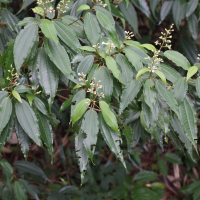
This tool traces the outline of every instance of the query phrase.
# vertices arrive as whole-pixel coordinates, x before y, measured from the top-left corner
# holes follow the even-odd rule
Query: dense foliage
[[[128,143],[126,153],[130,158],[134,153],[136,145],[142,146],[153,139],[164,150],[163,145],[168,143],[169,138],[174,140],[175,146],[192,162],[196,162],[197,144],[197,114],[196,105],[200,96],[200,86],[198,54],[193,40],[198,38],[198,0],[149,1],[149,7],[145,0],[120,1],[82,0],[75,1],[63,0],[59,2],[46,0],[38,0],[36,6],[32,8],[32,17],[25,14],[20,19],[16,16],[34,1],[26,0],[17,15],[5,8],[10,1],[1,1],[1,22],[0,45],[1,50],[0,65],[1,72],[0,85],[0,151],[8,139],[15,131],[26,161],[32,141],[42,148],[47,148],[53,162],[53,129],[59,125],[62,113],[66,113],[64,123],[69,125],[70,132],[75,132],[75,147],[81,175],[81,184],[83,184],[86,171],[90,171],[90,184],[93,185],[90,162],[100,167],[100,163],[95,160],[96,149],[101,150],[98,138],[102,136],[111,151],[119,158],[125,169],[131,169],[130,164],[124,160],[124,154],[120,146],[124,140]],[[153,181],[159,176],[153,171],[142,171],[134,177],[134,188],[129,195],[129,189],[132,183],[127,180],[123,193],[116,197],[122,199],[160,199],[163,195],[163,185],[157,182],[152,187],[152,189],[138,183]],[[14,170],[5,159],[0,162],[3,169],[6,185],[3,190],[3,199],[15,198],[20,199],[27,199],[26,191],[39,200],[37,191],[29,184],[27,179],[18,179],[12,183],[10,181]],[[167,16],[172,22],[156,40],[155,45],[145,42],[138,42],[139,35],[137,14],[135,8],[144,13],[153,29],[156,22],[162,23]],[[187,22],[188,30],[193,39],[187,36],[180,36],[181,44],[183,51],[187,57],[178,51],[173,50],[171,43],[174,27],[173,22],[178,30],[185,16]],[[36,175],[48,181],[47,177],[42,169],[31,163],[23,161],[16,161],[13,166],[26,174]],[[59,109],[55,99],[64,84],[69,94]],[[77,189],[74,185],[60,189],[60,198],[72,195]],[[166,153],[163,158],[173,163],[181,163],[180,156],[172,153]],[[158,162],[161,173],[166,173],[166,162],[161,158]],[[105,184],[120,182],[120,180],[109,177],[103,187],[107,188]],[[126,21],[134,31],[125,31]],[[114,166],[110,170],[121,170],[121,166]],[[116,195],[119,185],[109,195]],[[191,50],[184,48],[188,41]],[[83,190],[81,194],[77,191],[76,195],[85,195]],[[135,158],[139,159],[135,153]],[[100,194],[99,198],[104,198]]]

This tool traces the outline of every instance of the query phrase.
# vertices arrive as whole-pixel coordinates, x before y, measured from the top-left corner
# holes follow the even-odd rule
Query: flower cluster
[[[101,0],[97,0],[94,2],[94,0],[91,1],[96,4],[99,5],[103,6],[101,7],[106,7],[108,5],[106,4]]]
[[[113,3],[117,9],[118,5],[124,0],[113,0]]]
[[[59,13],[63,13],[67,12],[67,9],[69,9],[68,4],[70,1],[71,0],[62,0],[58,3],[57,8],[57,9]]]
[[[42,5],[45,11],[48,12],[52,13],[56,11],[54,9],[51,5],[53,4],[50,4],[50,3],[54,1],[55,0],[37,0],[37,4],[40,5]],[[51,6],[48,6],[48,4],[49,4]]]
[[[102,45],[104,45],[108,46],[109,49],[106,50],[106,53],[110,53],[114,48],[115,50],[116,45],[115,47],[114,43],[108,42],[102,42]]]
[[[81,77],[78,79],[81,83],[82,81],[85,85],[86,84],[88,80],[84,79],[87,77],[85,76],[87,75],[83,74],[83,71],[82,73],[78,73],[78,75]]]
[[[151,69],[150,72],[152,73],[156,72],[154,71],[158,69],[157,68],[156,66],[152,66],[151,68],[149,67],[147,67]]]
[[[96,44],[98,45],[93,45],[92,47],[96,48],[94,49],[100,48],[99,43]]]
[[[134,38],[134,36],[133,32],[125,31],[126,36],[125,37],[126,40],[130,40],[133,36]]]
[[[199,53],[197,59],[200,60],[200,55]]]
[[[102,91],[100,94],[97,94],[97,90],[103,88],[101,87],[103,86],[98,84],[101,82],[99,79],[98,83],[94,77],[94,81],[91,81],[90,86],[92,87],[88,88],[87,92],[91,93],[99,97],[100,98],[104,98],[105,97]]]

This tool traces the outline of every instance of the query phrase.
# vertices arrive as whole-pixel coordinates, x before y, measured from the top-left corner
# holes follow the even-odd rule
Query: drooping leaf
[[[138,78],[143,74],[150,71],[151,70],[147,68],[143,68],[139,70],[136,77],[136,82]]]
[[[99,105],[104,119],[105,121],[108,125],[110,127],[119,134],[120,134],[118,129],[118,125],[116,117],[112,111],[110,109],[109,105],[104,101],[99,101]]]
[[[14,186],[14,190],[15,196],[17,200],[27,200],[28,198],[27,199],[27,194],[23,186],[19,181],[15,181]]]
[[[165,83],[166,85],[166,78],[164,74],[162,74],[164,73],[159,70],[155,70],[155,73],[160,77],[164,84]]]
[[[21,67],[24,61],[27,57],[31,51],[32,48],[36,41],[38,37],[38,25],[33,22],[30,23],[24,27],[17,36],[16,39],[14,46],[14,59],[17,72],[19,73]]]
[[[175,0],[174,2],[173,0],[172,11],[173,17],[176,27],[179,29],[180,24],[182,19],[181,18],[181,11],[182,13],[181,6],[181,2],[179,0]]]
[[[22,99],[22,103],[18,103],[18,102],[15,104],[16,114],[18,120],[20,124],[24,130],[33,141],[39,146],[41,145],[41,143],[39,131],[38,126],[37,119],[35,115],[35,114],[32,109],[26,101]]]
[[[20,9],[17,13],[18,14],[24,9],[34,2],[36,0],[25,0],[21,8]]]
[[[78,67],[77,72],[85,74],[85,75],[88,74],[88,73],[90,70],[93,64],[94,60],[94,56],[93,55],[89,55],[87,56],[79,63]]]
[[[12,93],[15,98],[21,103],[22,103],[22,102],[21,98],[19,94],[16,90],[12,90]]]
[[[170,12],[173,4],[173,1],[165,1],[162,6],[161,8],[160,15],[161,23],[163,21]]]
[[[150,8],[152,13],[155,18],[156,18],[155,11],[158,4],[160,0],[156,0],[148,2],[150,3]]]
[[[155,180],[158,176],[158,174],[152,171],[144,171],[137,173],[134,177],[134,181],[141,182],[147,182]]]
[[[190,15],[187,20],[188,21],[187,25],[188,23],[188,29],[190,33],[194,40],[196,40],[198,37],[199,29],[198,24],[198,20],[195,14],[194,13]]]
[[[198,4],[198,0],[189,0],[189,2],[187,4],[186,17],[189,17],[195,10]]]

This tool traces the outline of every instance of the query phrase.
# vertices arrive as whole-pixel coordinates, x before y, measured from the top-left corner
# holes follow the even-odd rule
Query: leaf
[[[195,73],[196,75],[197,70],[198,72],[198,67],[194,66],[193,66],[189,68],[187,74],[187,82]]]
[[[42,169],[36,165],[27,161],[15,161],[13,165],[14,165],[14,167],[21,171],[25,173],[27,173],[37,176],[41,177],[45,179],[45,181],[49,181],[49,180]]]
[[[177,66],[181,67],[186,70],[188,70],[191,66],[189,62],[186,57],[185,57],[180,53],[176,51],[170,50],[168,50],[164,52],[164,56],[168,58],[170,60],[174,62]]]
[[[150,8],[152,13],[155,18],[156,18],[155,11],[158,4],[160,0],[152,0],[154,1],[149,1],[150,5]]]
[[[31,144],[31,142],[29,136],[25,133],[23,129],[19,123],[17,119],[15,119],[15,129],[18,141],[21,147],[21,149],[23,153],[25,158],[27,159],[28,155],[29,148]]]
[[[128,61],[125,56],[121,54],[117,54],[116,57],[116,61],[119,66],[121,70],[121,75],[120,73],[121,79],[123,84],[127,85],[133,78],[134,75],[132,66],[131,65]]]
[[[142,182],[147,182],[155,180],[158,176],[158,174],[152,171],[142,171],[138,173],[134,176],[134,181],[140,182],[144,183]]]
[[[14,46],[14,59],[17,72],[19,73],[21,67],[24,61],[27,57],[31,51],[32,48],[36,41],[38,37],[38,25],[33,22],[30,23],[24,27],[17,36],[16,39]]]
[[[96,18],[92,13],[89,12],[85,15],[84,20],[84,29],[88,39],[90,41],[91,45],[97,45],[97,44],[100,39],[100,28]]]
[[[108,56],[107,56],[105,60],[106,62],[106,64],[108,68],[113,74],[113,76],[121,82],[121,78],[120,74],[121,74],[117,66],[116,62],[112,57]]]
[[[83,182],[86,170],[87,170],[88,160],[89,157],[83,143],[84,135],[80,130],[79,133],[80,134],[76,134],[75,139],[75,143],[76,155],[79,161],[79,165],[81,174],[81,184],[82,186]]]
[[[76,51],[77,51],[77,47],[78,48],[81,46],[79,41],[76,35],[75,34],[75,33],[71,27],[71,26],[66,25],[65,23],[60,20],[54,20],[55,27],[57,31],[57,33],[60,39],[70,48]]]
[[[200,78],[199,76],[196,80],[196,88],[197,94],[200,98]]]
[[[87,56],[79,63],[78,67],[77,72],[85,74],[85,75],[89,73],[89,72],[92,67],[94,61],[94,57],[93,55],[89,55]]]
[[[120,148],[120,142],[122,142],[121,138],[117,132],[110,128],[105,121],[103,116],[100,112],[98,116],[99,122],[100,130],[103,137],[105,141],[109,147],[112,152],[118,157],[126,169],[126,165],[124,161],[123,154]]]
[[[4,159],[1,159],[0,162],[0,164],[4,170],[5,170],[10,174],[12,175],[13,173],[13,169],[11,165]]]
[[[12,93],[15,98],[21,103],[22,103],[22,101],[20,96],[18,92],[14,90],[12,90]]]
[[[166,177],[168,174],[168,167],[165,161],[161,159],[159,159],[158,162],[159,169],[162,174],[163,177]]]
[[[32,91],[32,89],[24,85],[19,85],[15,87],[14,90],[19,93],[24,93],[28,92],[28,93]]]
[[[195,149],[197,148],[196,145],[197,134],[196,119],[196,113],[193,105],[191,101],[187,98],[186,97],[180,105],[179,108],[181,123],[183,127],[186,134],[186,137],[191,141],[195,148]]]
[[[156,50],[156,48],[151,44],[143,44],[140,46],[144,47],[149,50],[155,52]]]
[[[58,42],[57,31],[55,27],[53,22],[47,19],[42,19],[40,25],[40,29],[41,27],[42,32],[45,36],[53,41],[57,44]]]
[[[161,23],[163,21],[170,12],[173,4],[173,1],[165,1],[162,6],[160,12],[160,17]]]
[[[189,0],[189,2],[187,4],[186,16],[187,18],[194,12],[198,5],[198,0]]]
[[[15,104],[16,114],[18,120],[20,124],[24,130],[33,141],[39,146],[41,145],[41,143],[39,131],[38,126],[37,119],[35,115],[35,114],[32,109],[26,101],[22,99],[22,103],[17,103]]]
[[[44,16],[45,12],[43,8],[38,6],[37,6],[33,8],[32,9],[33,12],[42,16]]]
[[[72,100],[73,96],[71,95],[70,94],[70,98],[65,100],[61,106],[60,110],[58,114],[59,114],[65,110],[72,104]]]
[[[18,14],[24,9],[26,8],[36,0],[25,0],[22,6],[18,12],[16,13]]]
[[[53,102],[58,87],[59,75],[58,70],[57,70],[55,65],[54,64],[49,58],[47,54],[43,48],[39,49],[37,57],[37,66],[39,70],[38,75],[39,81],[44,90],[44,91],[46,95],[50,95],[49,104],[50,102],[50,109]]]
[[[126,126],[126,124],[124,127],[123,134],[125,137],[127,141],[131,143],[132,141],[132,137],[131,136],[133,132],[133,130],[130,126]]]
[[[188,87],[188,85],[184,77],[181,78],[175,82],[174,93],[174,95],[179,105],[181,103],[184,98],[185,98]]]
[[[105,98],[102,99],[106,101],[106,102],[110,102],[112,93],[113,93],[113,78],[109,71],[105,68],[107,67],[102,66],[98,68],[97,68],[94,73],[93,77],[96,78],[96,82],[100,81],[102,82],[99,82],[99,86],[102,85],[102,88],[100,88],[97,90],[97,94],[101,95],[99,94],[103,93],[105,97]]]
[[[174,96],[172,91],[169,91],[166,87],[166,86],[163,82],[159,81],[157,81],[156,84],[156,89],[161,96],[164,101],[169,105],[170,109],[174,111],[177,115],[179,115],[178,108],[178,104]]]
[[[165,83],[166,85],[166,78],[164,74],[159,70],[155,70],[155,73],[160,77],[164,84]]]
[[[61,194],[74,195],[78,193],[79,191],[78,187],[72,185],[68,185],[63,187],[59,190],[60,195]]]
[[[12,111],[12,103],[9,97],[6,97],[1,101],[0,106],[0,135],[1,135],[4,128],[8,124]]]
[[[35,96],[33,101],[34,105],[37,109],[38,110],[42,113],[47,116],[49,116],[49,114],[47,110],[45,105],[42,100]]]
[[[19,181],[15,181],[14,186],[14,190],[15,196],[17,200],[27,200],[28,198],[27,199],[27,194],[23,186]]]
[[[91,7],[85,4],[81,5],[77,10],[77,11],[82,10],[89,10],[90,8]]]
[[[138,78],[143,74],[150,71],[148,68],[143,68],[139,70],[136,77],[136,82]]]
[[[177,28],[179,29],[180,24],[182,19],[181,18],[181,12],[182,12],[181,8],[181,4],[180,0],[175,0],[173,3],[172,8],[172,12],[174,21]]]
[[[133,80],[132,80],[128,86],[123,90],[120,102],[120,106],[119,113],[120,115],[123,111],[134,99],[140,90],[141,86],[141,83],[139,81]]]
[[[92,108],[85,113],[84,118],[82,122],[81,130],[86,134],[86,136],[83,140],[84,146],[92,162],[93,162],[93,156],[95,149],[95,148],[97,141],[97,135],[99,131],[99,125],[98,116],[96,112]]]
[[[74,112],[73,110],[74,114],[72,116],[72,126],[73,126],[75,122],[79,120],[88,108],[90,104],[90,102],[91,100],[87,98],[82,100],[76,105],[75,109],[74,107]]]
[[[79,47],[79,49],[91,52],[96,52],[96,49],[92,47],[88,46],[83,46]]]
[[[163,156],[167,161],[171,163],[182,164],[181,158],[177,155],[173,153],[167,153],[163,155]]]
[[[199,28],[198,25],[198,20],[195,14],[191,14],[188,18],[187,21],[188,21],[187,25],[188,23],[188,29],[190,33],[194,40],[196,40],[198,37]]]
[[[44,46],[47,53],[50,59],[63,74],[67,77],[69,77],[70,73],[72,72],[71,65],[68,55],[63,46],[59,44],[56,45],[53,41],[51,41],[46,38],[44,40]]]
[[[6,91],[0,91],[0,102],[2,102],[8,95],[8,92]],[[0,104],[1,106],[1,103]]]

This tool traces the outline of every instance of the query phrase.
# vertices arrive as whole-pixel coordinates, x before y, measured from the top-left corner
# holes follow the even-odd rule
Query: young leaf
[[[21,98],[19,94],[16,90],[12,90],[12,93],[15,98],[21,103],[22,103],[22,102]]]
[[[96,52],[96,49],[92,47],[88,46],[83,46],[79,47],[79,49],[91,52]]]
[[[89,55],[87,56],[82,60],[78,66],[77,72],[85,74],[89,74],[88,73],[90,70],[93,64],[94,60],[94,56],[93,55]]]
[[[197,70],[198,72],[198,67],[194,66],[193,66],[189,68],[187,74],[187,82],[195,73],[196,75]]]
[[[53,41],[57,44],[58,44],[58,41],[57,32],[53,22],[47,19],[42,19],[40,25],[40,29],[41,27],[42,32],[45,36]]]
[[[61,106],[61,107],[58,114],[59,114],[68,108],[68,105],[69,107],[72,103],[73,96],[71,95],[70,94],[70,98],[65,100]]]
[[[116,62],[112,57],[108,56],[107,56],[105,60],[106,60],[106,64],[108,68],[113,74],[113,76],[121,82],[121,78],[120,74],[121,74],[117,66]]]
[[[41,143],[39,131],[38,126],[37,119],[35,115],[35,114],[32,109],[26,101],[22,99],[22,103],[16,103],[15,106],[17,118],[20,124],[24,130],[33,141],[39,146],[41,145]]]
[[[33,12],[42,16],[44,16],[45,12],[43,8],[38,6],[34,7],[36,8],[32,8]]]
[[[91,100],[87,98],[85,99],[84,99],[77,104],[73,112],[75,113],[72,115],[72,126],[73,126],[75,122],[79,120],[88,108],[90,104],[90,102]]]
[[[14,190],[15,196],[17,200],[28,200],[26,191],[25,190],[23,186],[19,181],[15,181],[14,186]]]
[[[165,83],[166,85],[166,78],[164,74],[159,70],[155,70],[155,73],[160,77],[164,84]]]
[[[101,109],[102,114],[105,121],[109,126],[110,127],[119,134],[120,134],[118,129],[118,125],[116,117],[112,111],[110,109],[109,105],[104,101],[99,101],[99,105]]]
[[[30,23],[24,27],[17,36],[16,39],[14,46],[14,59],[17,72],[19,73],[21,67],[24,61],[27,57],[31,51],[32,48],[36,41],[38,37],[38,25],[33,22]]]
[[[83,10],[89,10],[90,8],[91,7],[86,4],[84,4],[80,6],[76,11]]]
[[[138,78],[143,74],[150,71],[151,70],[147,68],[143,68],[139,70],[136,77],[136,82]]]
[[[144,47],[149,50],[155,52],[156,50],[156,48],[151,44],[143,44],[140,46]]]

